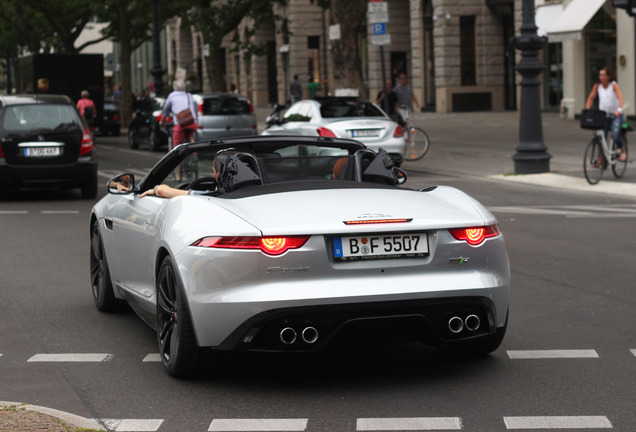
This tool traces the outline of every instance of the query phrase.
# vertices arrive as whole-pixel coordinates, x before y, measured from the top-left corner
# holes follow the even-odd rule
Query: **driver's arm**
[[[140,195],[140,199],[146,196],[154,196],[164,198],[171,198],[177,196],[184,195],[188,195],[189,190],[176,189],[169,186],[165,184],[161,184],[156,186],[152,189],[147,190]]]

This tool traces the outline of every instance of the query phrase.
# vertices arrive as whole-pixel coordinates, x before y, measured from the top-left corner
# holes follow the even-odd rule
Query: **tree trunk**
[[[331,25],[340,24],[341,39],[332,41],[332,55],[334,79],[334,89],[357,89],[361,97],[368,97],[363,78],[360,39],[360,32],[367,30],[362,26],[366,15],[368,0],[350,0],[345,2],[340,0],[331,0],[331,6],[329,10],[329,20]]]
[[[210,55],[206,59],[207,70],[209,83],[210,83],[212,92],[227,92],[227,87],[224,76],[225,74],[225,59],[223,56],[223,50],[219,47],[210,46]]]

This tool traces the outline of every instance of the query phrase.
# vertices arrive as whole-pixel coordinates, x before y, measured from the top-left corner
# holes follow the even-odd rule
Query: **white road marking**
[[[598,358],[599,356],[595,350],[508,350],[507,353],[510,359],[547,359],[570,358]]]
[[[150,170],[150,168],[146,169],[141,169],[125,168],[120,170],[98,170],[98,176],[108,179],[112,178],[123,173],[131,173],[140,178],[144,177]]]
[[[16,215],[27,214],[30,212],[23,210],[3,210],[5,211],[0,211],[0,215]]]
[[[489,207],[489,210],[496,213],[506,213],[536,215],[543,215],[564,216],[570,218],[631,218],[636,217],[636,205],[624,204],[616,204],[612,205],[603,205],[553,206],[497,206]]]
[[[109,431],[122,432],[153,432],[158,430],[161,426],[164,420],[162,419],[99,419]]]
[[[44,210],[39,213],[43,214],[79,214],[80,212],[76,210]]]
[[[506,425],[507,429],[575,429],[609,429],[613,428],[611,422],[604,416],[536,416],[532,417],[504,417],[504,422]]]
[[[143,360],[143,362],[161,362],[161,355],[158,353],[150,353],[152,354],[148,354]]]
[[[361,418],[357,419],[357,431],[412,431],[435,430],[458,430],[462,429],[462,423],[460,417],[416,417],[412,418]]]
[[[308,419],[214,419],[210,425],[208,431],[211,432],[265,432],[274,431],[278,432],[287,431],[305,431],[307,426]]]
[[[104,362],[112,359],[112,354],[106,354],[71,353],[67,354],[37,354],[26,360],[29,362]]]
[[[636,355],[636,349],[630,349],[630,351],[635,357]]]

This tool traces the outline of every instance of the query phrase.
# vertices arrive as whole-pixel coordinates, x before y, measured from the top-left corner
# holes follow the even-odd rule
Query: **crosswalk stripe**
[[[18,215],[27,214],[30,212],[23,210],[2,210],[4,211],[0,211],[0,215]]]
[[[278,432],[297,431],[305,431],[307,426],[308,419],[214,419],[209,427],[208,432],[267,432],[274,431]]]
[[[162,419],[100,419],[100,421],[109,431],[120,432],[153,432],[158,430],[161,426],[164,420]]]
[[[413,431],[436,430],[458,430],[462,429],[462,420],[458,417],[416,417],[412,418],[361,418],[357,419],[357,431]]]
[[[143,360],[143,362],[161,362],[161,355],[158,353],[151,353],[147,355],[146,356]]]
[[[507,353],[510,359],[541,359],[564,358],[598,358],[599,356],[595,350],[508,350]]]
[[[68,354],[37,354],[28,359],[27,362],[104,362],[112,359],[112,355],[110,354],[67,353]]]
[[[635,357],[636,355],[636,349],[630,349],[630,351]]]
[[[39,213],[44,214],[50,215],[55,214],[77,214],[81,213],[77,210],[43,210]]]
[[[535,416],[533,417],[504,417],[504,422],[508,430],[515,429],[601,429],[614,428],[607,417],[603,416]]]

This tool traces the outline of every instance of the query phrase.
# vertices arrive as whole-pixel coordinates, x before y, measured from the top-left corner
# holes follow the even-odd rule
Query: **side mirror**
[[[107,187],[108,193],[112,194],[121,195],[133,193],[135,186],[135,182],[134,175],[130,173],[124,173],[112,178],[108,182]]]
[[[407,175],[405,171],[399,168],[393,166],[392,170],[395,176],[398,185],[401,185],[407,182]]]

